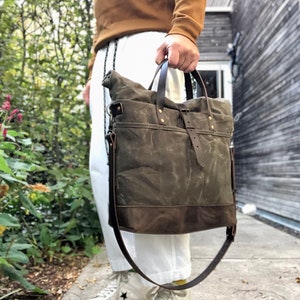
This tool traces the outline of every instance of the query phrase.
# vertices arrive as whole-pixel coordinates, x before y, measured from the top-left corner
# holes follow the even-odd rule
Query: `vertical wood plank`
[[[237,196],[238,201],[245,203],[255,203],[259,208],[289,219],[300,221],[300,68],[300,16],[299,1],[294,0],[261,1],[255,0],[236,0],[232,17],[233,32],[241,31],[242,35],[240,49],[241,74],[234,84],[233,98],[235,121],[235,130],[234,139],[236,156]]]

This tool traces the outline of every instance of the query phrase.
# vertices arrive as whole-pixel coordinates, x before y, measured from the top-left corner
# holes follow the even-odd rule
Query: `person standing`
[[[96,21],[96,26],[93,44],[93,54],[89,64],[90,77],[83,92],[84,101],[90,105],[92,124],[92,132],[90,150],[90,172],[93,191],[106,247],[107,254],[113,273],[106,285],[94,299],[126,299],[130,300],[157,299],[191,299],[191,294],[189,290],[179,291],[172,291],[149,285],[135,273],[131,272],[131,268],[121,252],[114,236],[113,230],[108,224],[108,201],[109,197],[108,180],[107,150],[105,136],[108,126],[108,107],[110,103],[109,92],[102,87],[103,78],[109,70],[114,69],[123,76],[139,83],[147,88],[151,81],[158,64],[167,58],[170,66],[167,77],[166,96],[177,102],[183,102],[184,82],[184,72],[190,72],[196,69],[200,56],[196,41],[202,30],[204,21],[206,0],[94,0],[94,13]],[[122,234],[129,251],[139,267],[153,280],[161,284],[171,283],[178,284],[183,284],[190,275],[191,271],[189,234],[177,235],[148,235],[123,232]]]

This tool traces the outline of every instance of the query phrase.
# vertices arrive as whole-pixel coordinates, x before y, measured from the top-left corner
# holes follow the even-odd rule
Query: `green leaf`
[[[21,138],[20,143],[25,146],[29,146],[32,145],[32,140],[29,138],[25,138],[27,139],[22,139]]]
[[[17,170],[31,171],[35,169],[35,165],[31,163],[32,164],[22,162],[18,160],[14,159],[15,160],[11,160],[9,163],[12,169]]]
[[[28,258],[23,252],[16,250],[11,249],[7,252],[9,253],[1,253],[0,251],[1,256],[5,257],[8,260],[12,262],[26,264],[30,261],[29,260]]]
[[[12,182],[15,182],[20,183],[24,185],[27,185],[27,182],[19,180],[15,178],[9,174],[1,174],[0,172],[0,177],[5,181],[14,183]]]
[[[48,292],[37,287],[28,282],[26,278],[23,277],[22,272],[16,269],[12,266],[10,266],[2,265],[2,272],[12,280],[18,281],[25,289],[30,290],[37,293],[42,294],[48,294]]]
[[[80,207],[82,207],[84,204],[84,200],[82,199],[76,199],[72,202],[71,207],[71,211],[73,211]]]
[[[1,142],[0,144],[0,148],[4,150],[8,150],[12,151],[16,149],[16,145],[10,142]]]
[[[11,135],[11,133],[12,132],[8,131],[10,133],[7,133],[6,138],[7,138],[13,141],[14,143],[16,141],[15,137]]]
[[[11,6],[15,4],[15,1],[13,0],[5,0],[3,4],[3,7],[6,7]]]
[[[33,204],[25,195],[20,189],[18,192],[19,198],[21,202],[23,207],[27,209],[31,214],[35,216],[39,219],[42,219],[42,214],[38,212]]]
[[[70,253],[72,250],[72,248],[68,246],[65,246],[61,247],[62,252],[66,254]]]
[[[65,182],[58,182],[57,184],[50,187],[52,191],[53,190],[60,190],[66,187],[67,185],[67,183]]]
[[[64,233],[68,233],[71,229],[75,228],[77,224],[77,220],[74,218],[71,219],[60,227],[65,228]]]
[[[95,255],[101,253],[101,248],[100,247],[96,245],[97,246],[93,246],[92,249],[92,254]]]
[[[13,140],[15,140],[14,136],[15,137],[22,137],[24,136],[24,132],[20,132],[13,130],[8,130],[7,134],[7,138],[8,137]]]
[[[93,195],[91,191],[84,188],[82,188],[81,192],[84,197],[91,201],[95,200],[94,199]]]
[[[75,242],[81,239],[81,236],[79,235],[68,235],[67,237],[67,241],[68,240],[72,242]]]
[[[40,237],[39,235],[41,243],[45,246],[49,246],[52,240],[51,237],[49,230],[47,227],[43,226],[40,232]]]
[[[20,227],[20,225],[17,218],[14,217],[8,214],[4,213],[0,213],[0,224],[6,227]]]
[[[45,294],[43,295],[48,294],[49,294],[49,292],[40,288],[35,286],[32,290],[32,292],[40,294]]]
[[[33,247],[31,244],[19,243],[14,243],[11,248],[12,249],[21,250],[25,250],[30,248]]]
[[[6,258],[0,257],[0,271],[3,265],[9,267],[11,267],[11,265],[7,260]]]
[[[95,242],[93,238],[92,237],[88,237],[85,241],[85,245],[84,252],[88,257],[92,257],[95,254],[100,252],[100,248],[96,245],[95,246]]]
[[[7,174],[12,174],[12,171],[7,164],[6,160],[1,156],[0,157],[0,171],[2,171],[6,173]]]

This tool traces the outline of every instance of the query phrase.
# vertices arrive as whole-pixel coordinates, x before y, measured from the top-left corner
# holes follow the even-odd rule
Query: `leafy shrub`
[[[25,266],[30,263],[60,259],[78,249],[83,249],[89,257],[100,250],[97,245],[102,238],[98,219],[91,193],[87,164],[90,134],[89,127],[89,114],[79,95],[88,76],[87,63],[90,56],[92,31],[92,0],[80,1],[69,0],[65,1],[28,1],[2,0],[0,6],[0,93],[14,95],[2,98],[0,113],[0,271],[19,281],[29,289],[35,289],[24,280]]]
[[[101,239],[100,227],[90,188],[88,169],[84,168],[59,168],[54,166],[51,170],[41,166],[43,158],[40,152],[35,150],[31,140],[26,133],[21,130],[21,118],[15,113],[11,119],[12,111],[18,111],[11,109],[11,97],[7,96],[0,110],[0,122],[1,126],[0,137],[0,273],[4,274],[13,280],[17,280],[27,289],[44,294],[44,291],[30,284],[24,277],[26,273],[25,264],[46,261],[51,262],[54,258],[62,259],[65,254],[69,254],[77,250],[84,249],[87,256],[91,256],[99,251],[97,244]],[[48,178],[50,182],[40,183],[32,183],[39,177]],[[18,122],[12,122],[17,118]]]
[[[18,231],[22,237],[21,225],[18,219],[9,212],[12,203],[6,200],[9,198],[13,200],[12,202],[18,201],[18,197],[22,195],[22,188],[26,183],[26,178],[30,171],[37,170],[38,166],[31,163],[30,158],[28,161],[27,151],[23,152],[23,148],[27,148],[30,144],[30,140],[26,139],[26,135],[23,131],[18,132],[13,129],[11,124],[17,119],[18,123],[22,121],[22,115],[18,109],[12,109],[11,104],[11,96],[7,95],[5,100],[0,109],[0,124],[1,128],[0,133],[0,220],[0,273],[4,274],[12,280],[17,280],[27,289],[40,293],[46,292],[29,283],[24,277],[26,271],[23,265],[27,264],[29,260],[24,251],[32,247],[32,245],[23,239],[19,243]]]

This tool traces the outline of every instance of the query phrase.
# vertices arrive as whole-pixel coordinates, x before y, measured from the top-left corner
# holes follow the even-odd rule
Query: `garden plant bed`
[[[51,263],[45,263],[34,266],[28,266],[27,269],[29,271],[26,277],[30,283],[44,290],[48,291],[48,295],[40,295],[24,290],[18,282],[12,282],[7,278],[0,275],[0,299],[11,300],[35,299],[48,300],[61,300],[64,295],[76,280],[80,274],[82,269],[86,266],[90,259],[82,254],[77,254],[75,255],[69,255],[64,257],[62,261],[54,261]],[[11,296],[7,295],[11,293]]]

